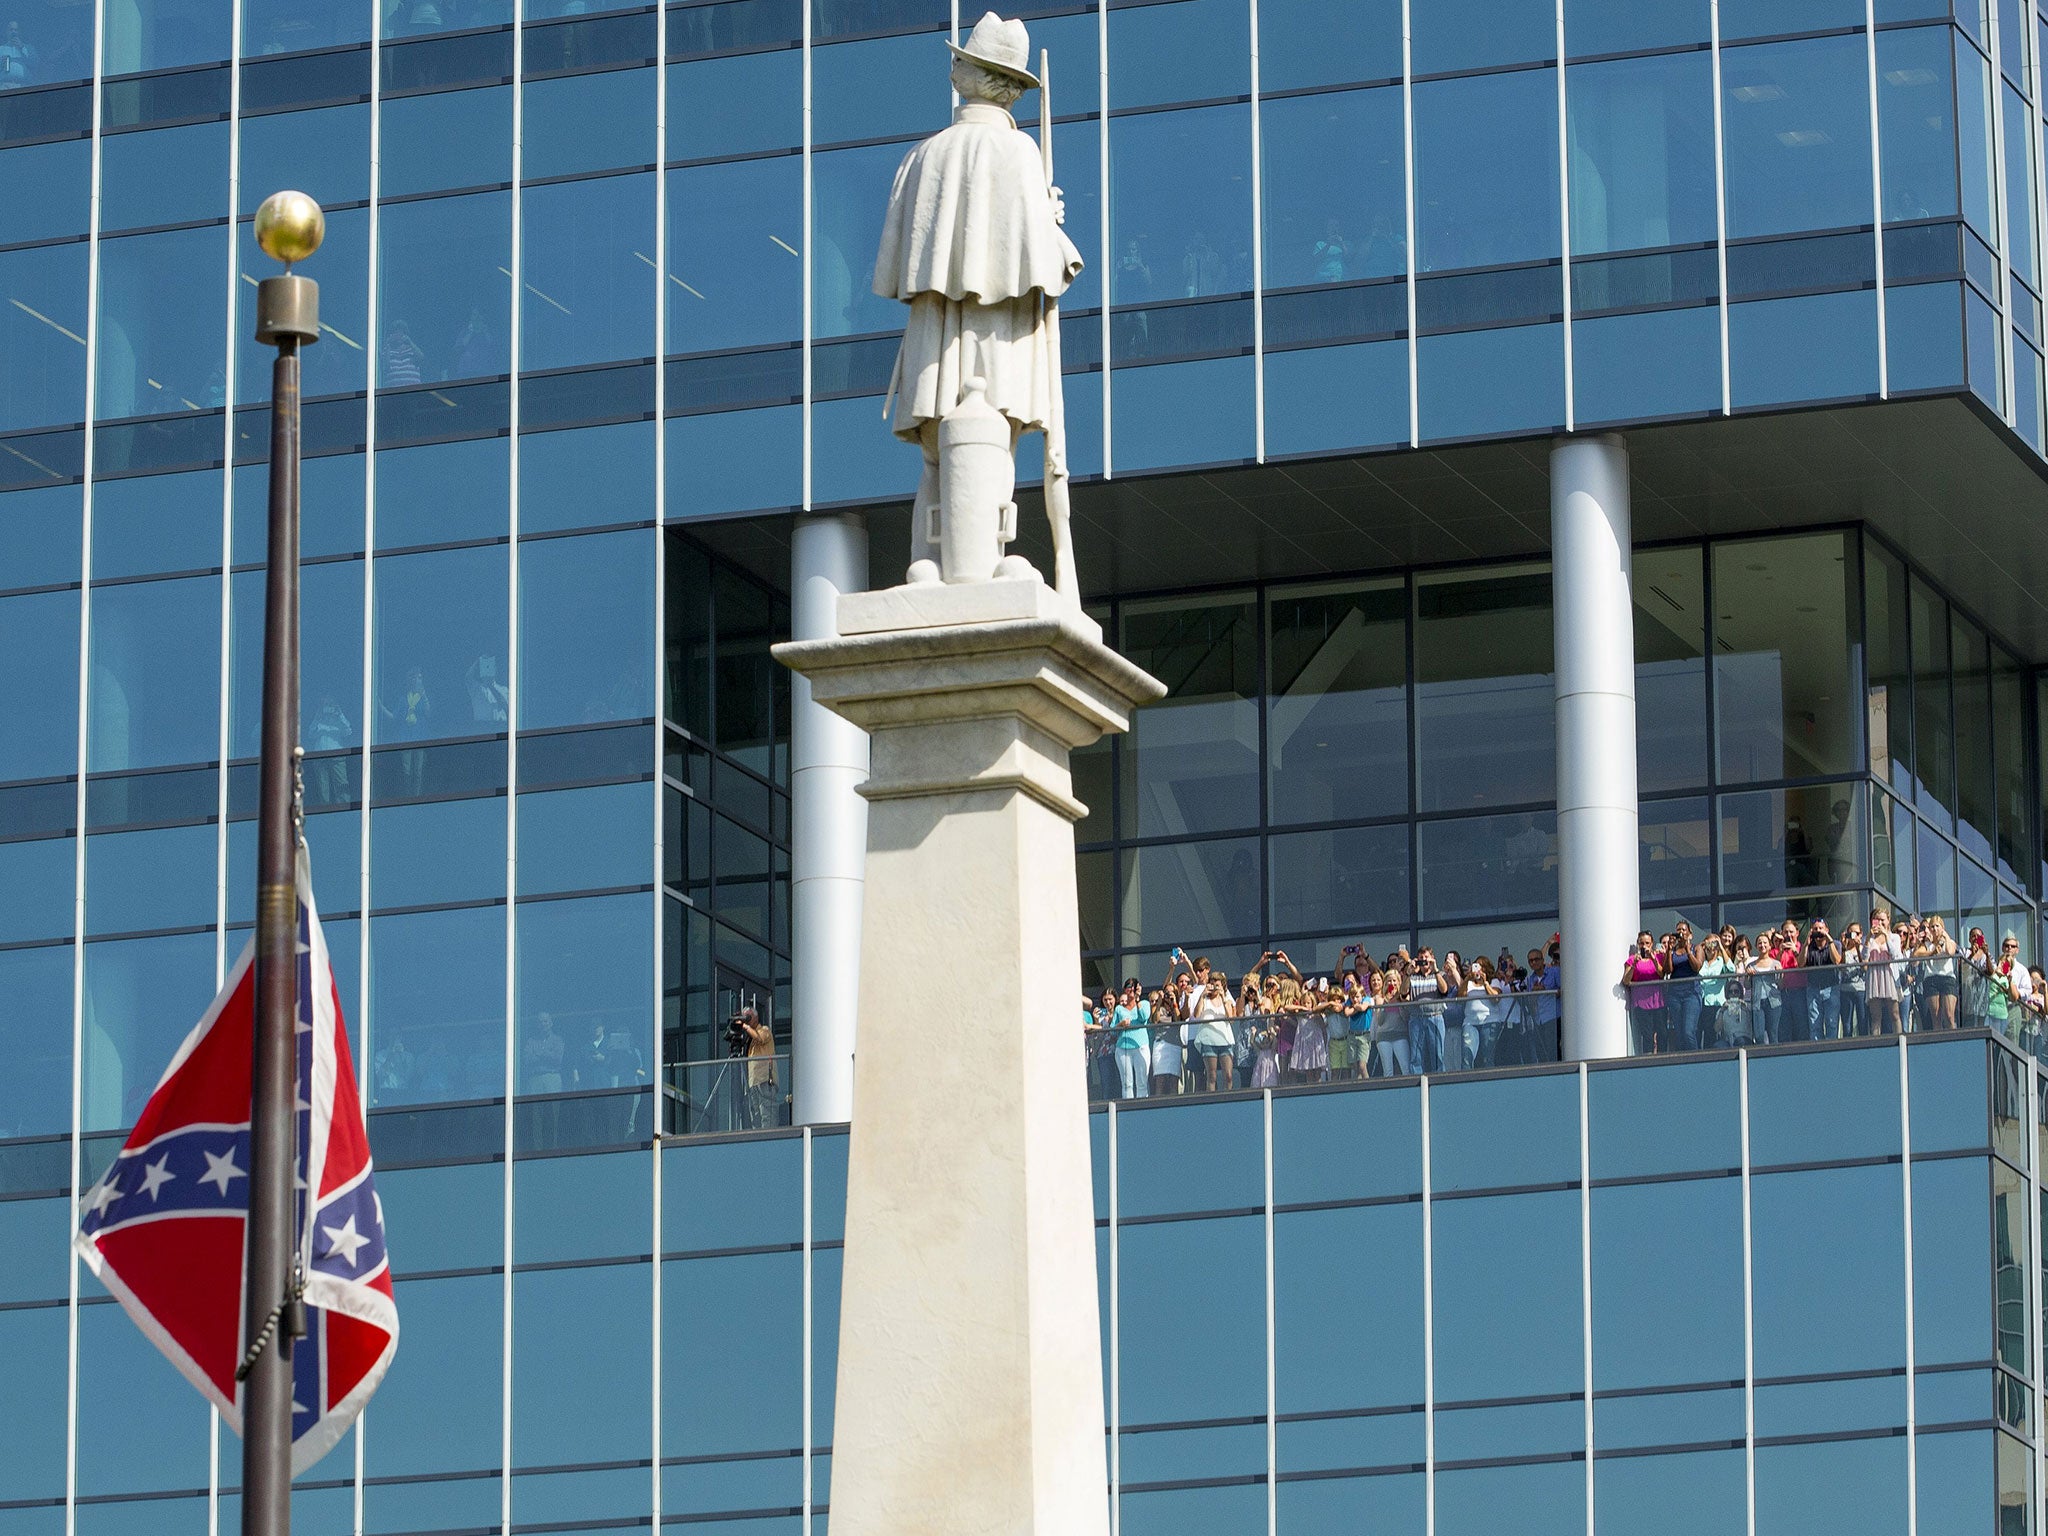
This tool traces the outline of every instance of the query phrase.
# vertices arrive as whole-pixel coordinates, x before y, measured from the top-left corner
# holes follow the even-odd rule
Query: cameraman
[[[750,1004],[740,1010],[728,1032],[734,1043],[734,1054],[744,1054],[747,1059],[745,1078],[745,1111],[748,1128],[765,1129],[777,1123],[775,1112],[778,1085],[773,1030],[761,1021],[756,1007]]]

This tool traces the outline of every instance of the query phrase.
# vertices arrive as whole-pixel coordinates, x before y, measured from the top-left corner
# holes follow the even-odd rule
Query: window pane
[[[1956,736],[1958,835],[1964,851],[1983,861],[1990,858],[1993,807],[1996,796],[1993,761],[1988,639],[1981,629],[1953,615],[1952,650]]]
[[[377,541],[380,550],[504,536],[509,521],[509,455],[504,441],[494,437],[377,452],[375,459],[377,483]]]
[[[652,68],[607,71],[528,81],[523,85],[522,177],[533,178],[574,175],[650,164],[657,158],[653,117],[658,76]],[[574,29],[548,29],[565,36]],[[648,23],[650,54],[652,24]]]
[[[1417,776],[1423,811],[1438,811],[1505,803],[1550,801],[1555,792],[1553,633],[1549,573],[1545,567],[1518,567],[1474,575],[1425,577],[1417,581],[1416,682]]]
[[[1742,1185],[1735,1178],[1606,1187],[1593,1192],[1591,1214],[1595,1390],[1682,1385],[1739,1378],[1743,1372]]]
[[[796,340],[801,330],[801,163],[793,157],[775,157],[669,171],[668,199],[670,284],[668,296],[668,350],[682,353]]]
[[[1691,787],[1706,781],[1707,717],[1705,693],[1706,614],[1701,555],[1696,547],[1637,552],[1634,574],[1634,624],[1639,788],[1645,793]]]
[[[648,717],[653,711],[649,673],[652,644],[651,536],[644,531],[528,541],[520,547],[520,725],[530,728]]]
[[[1567,53],[1574,57],[1652,49],[1657,47],[1706,42],[1711,35],[1707,0],[1681,0],[1648,7],[1629,0],[1565,0],[1564,15]]]
[[[654,240],[652,175],[631,175],[527,187],[523,204],[523,370],[545,369],[652,355],[656,349],[654,321],[655,278],[647,248]]]
[[[503,1275],[482,1275],[398,1283],[396,1300],[403,1314],[412,1369],[391,1375],[378,1395],[381,1431],[363,1440],[368,1477],[494,1468],[502,1465]],[[491,1507],[496,1508],[495,1485],[489,1485]]]
[[[1256,611],[1253,599],[1241,595],[1127,604],[1123,609],[1121,651],[1168,686],[1167,698],[1134,714],[1131,733],[1119,751],[1123,774],[1122,823],[1125,836],[1181,835],[1255,825],[1258,819],[1259,750]]]
[[[1583,1367],[1579,1194],[1575,1191],[1499,1196],[1441,1202],[1433,1213],[1436,1395],[1440,1402],[1580,1391]],[[1500,1279],[1514,1274],[1518,1303],[1512,1307],[1497,1305]]]
[[[376,604],[374,634],[378,713],[372,739],[380,743],[502,732],[507,716],[503,685],[507,601],[504,547],[486,547],[384,558],[375,563]],[[408,789],[417,794],[423,786],[409,782]]]
[[[510,193],[498,192],[385,206],[381,212],[379,257],[380,327],[379,381],[385,388],[500,373],[508,366],[510,235]]]
[[[904,154],[902,145],[890,144],[824,152],[813,157],[813,336],[830,337],[900,330],[905,323],[903,307],[871,293],[871,279],[894,174]]]
[[[1711,64],[1705,53],[1683,54],[1573,66],[1567,75],[1572,248],[1575,255],[1712,241],[1716,235]]]
[[[73,951],[68,944],[0,951],[0,991],[11,1003],[0,1017],[0,1046],[17,1067],[0,1079],[0,1131],[10,1137],[66,1132],[70,1125],[70,1047],[73,982]]]
[[[1295,589],[1274,595],[1270,608],[1267,754],[1272,818],[1279,822],[1349,819],[1402,814],[1408,807],[1405,592],[1399,580],[1360,587]]]
[[[505,913],[501,905],[372,918],[370,1024],[374,1071],[373,1103],[388,1105],[503,1096],[505,1089],[504,1040]]]
[[[1903,1193],[1897,1167],[1877,1166],[1754,1176],[1752,1182],[1755,1305],[1755,1369],[1759,1377],[1892,1368],[1903,1362]],[[1830,1285],[1828,1277],[1855,1277],[1851,1285]]]
[[[1855,883],[1865,879],[1863,793],[1860,785],[1841,784],[1720,796],[1719,813],[1722,889],[1726,892],[1766,891]]]
[[[1267,91],[1397,78],[1402,74],[1401,7],[1395,0],[1263,0],[1258,12],[1261,87]]]
[[[1883,31],[1877,34],[1881,163],[1884,181],[1884,218],[1889,221],[1954,215],[1958,210],[1952,68],[1949,30],[1941,27]]]
[[[1408,827],[1403,825],[1331,830],[1273,836],[1268,844],[1271,869],[1272,915],[1271,932],[1277,935],[1303,934],[1325,929],[1341,929],[1348,935],[1379,929],[1405,929],[1410,923]]]
[[[1729,238],[1797,231],[1847,227],[1871,223],[1870,115],[1866,45],[1861,36],[1842,36],[1725,49],[1722,72]]]
[[[1843,534],[1816,534],[1716,545],[1713,552],[1717,613],[1715,657],[1719,772],[1724,781],[1754,781],[1847,771],[1859,765],[1860,747],[1848,647],[1853,577]]]
[[[1944,830],[1953,830],[1955,807],[1955,738],[1951,715],[1950,628],[1946,603],[1932,590],[1915,579],[1910,588],[1915,739],[1916,803],[1923,814],[1931,815]]]
[[[635,1087],[651,1081],[646,1063],[652,1050],[653,959],[649,895],[620,895],[561,901],[521,902],[518,911],[517,991],[523,1092],[550,1093],[574,1086]],[[645,1138],[651,1127],[626,1123],[623,1110],[605,1138],[614,1141]],[[544,1017],[558,1033],[564,1048],[558,1053],[545,1046]]]
[[[7,431],[82,420],[84,414],[87,313],[86,247],[83,243],[25,249],[0,255],[0,293],[8,301],[0,316],[0,345],[10,362],[0,377],[0,430]]]
[[[1419,271],[1435,271],[1550,258],[1560,253],[1557,171],[1557,87],[1551,71],[1530,71],[1426,82],[1413,87],[1413,107]]]
[[[106,941],[88,945],[85,957],[81,1129],[88,1131],[131,1126],[185,1036],[215,990],[214,939],[211,932]]]
[[[667,158],[688,160],[794,146],[802,141],[802,54],[792,48],[706,58],[668,65]],[[674,52],[680,27],[671,19],[670,49]],[[675,14],[703,16],[715,8]]]
[[[1159,1296],[1173,1294],[1191,1273],[1201,1272],[1212,1295],[1232,1298],[1234,1305],[1263,1302],[1264,1235],[1262,1218],[1244,1217],[1135,1225],[1122,1229],[1119,1246],[1122,1321],[1121,1404],[1123,1421],[1132,1425],[1253,1414],[1264,1408],[1266,1393],[1263,1336],[1258,1329],[1227,1329],[1213,1335],[1202,1351],[1155,1350],[1146,1346]]]
[[[381,107],[381,192],[386,197],[463,187],[493,186],[510,181],[512,94],[507,85],[384,99]]]
[[[76,591],[21,595],[0,600],[0,652],[16,660],[0,674],[0,709],[11,724],[0,736],[0,780],[72,774],[77,769],[77,654],[80,601]],[[94,636],[97,648],[100,614],[94,613]]]
[[[107,240],[100,244],[100,321],[95,411],[102,418],[154,415],[218,407],[225,403],[225,228],[207,227]],[[177,305],[159,302],[166,291],[181,295]]]
[[[211,761],[218,755],[218,656],[220,621],[219,578],[203,577],[112,586],[95,592],[91,630],[92,674],[89,698],[88,764],[92,772]]]
[[[1265,283],[1270,288],[1402,275],[1406,269],[1401,92],[1388,88],[1278,99],[1261,106]]]
[[[1247,108],[1233,105],[1114,118],[1110,126],[1112,270],[1110,276],[1111,302],[1118,305],[1246,291],[1251,287],[1250,127]]]
[[[1156,948],[1173,944],[1255,936],[1259,933],[1260,893],[1256,840],[1226,839],[1127,850],[1123,856],[1123,877],[1121,941],[1125,946]]]
[[[699,1456],[797,1449],[802,1445],[803,1334],[801,1324],[804,1295],[802,1257],[789,1252],[670,1261],[664,1266],[661,1304],[664,1338],[692,1341],[693,1369],[663,1375],[662,1451],[669,1454]],[[724,1332],[734,1301],[744,1296],[753,1319],[742,1338]]]

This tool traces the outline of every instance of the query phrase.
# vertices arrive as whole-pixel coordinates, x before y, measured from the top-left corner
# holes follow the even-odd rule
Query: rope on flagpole
[[[295,1265],[293,1276],[286,1294],[273,1308],[236,1369],[235,1380],[239,1383],[244,1381],[273,1338],[280,1324],[289,1314],[292,1320],[288,1335],[294,1338],[304,1337],[306,1332],[303,1303],[306,1282],[303,1269]]]

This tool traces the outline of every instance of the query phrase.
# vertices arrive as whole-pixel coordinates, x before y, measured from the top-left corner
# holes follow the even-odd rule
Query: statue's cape
[[[897,170],[872,280],[875,294],[908,302],[920,293],[936,293],[954,301],[990,303],[1024,297],[1036,289],[1058,297],[1083,267],[1082,257],[1054,219],[1037,144],[1015,126],[971,119],[957,122],[913,148]]]

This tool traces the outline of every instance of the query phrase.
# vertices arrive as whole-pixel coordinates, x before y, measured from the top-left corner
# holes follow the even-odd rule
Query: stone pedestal
[[[1101,644],[1099,629],[1032,576],[960,585],[918,584],[840,598],[838,638],[781,644],[775,655],[809,680],[814,698],[870,732],[869,824],[831,1494],[833,1536],[1100,1536],[1107,1531],[1104,1404],[1080,1006],[1073,824],[1085,810],[1072,796],[1068,752],[1127,725],[1130,708],[1163,695],[1163,686]]]

